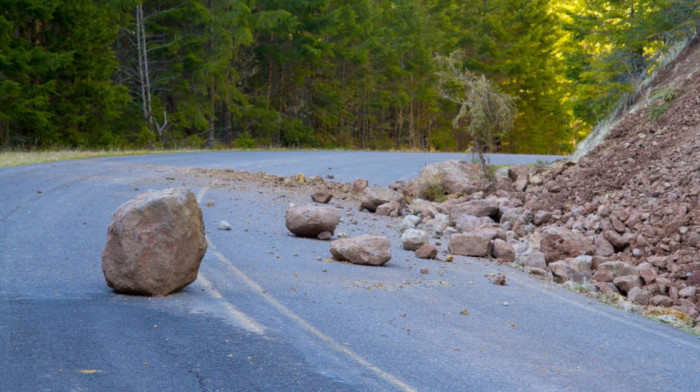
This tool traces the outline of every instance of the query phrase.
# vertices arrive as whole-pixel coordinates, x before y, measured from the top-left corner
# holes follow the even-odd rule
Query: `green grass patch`
[[[653,120],[657,120],[666,113],[671,106],[674,100],[681,96],[684,92],[682,90],[669,87],[669,88],[658,89],[651,94],[651,104],[648,111],[648,117]]]

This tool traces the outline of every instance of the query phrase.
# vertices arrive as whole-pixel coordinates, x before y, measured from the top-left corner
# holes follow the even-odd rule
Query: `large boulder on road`
[[[200,264],[207,248],[207,244],[201,210],[192,192],[184,188],[145,192],[118,207],[108,228],[108,236],[102,255],[102,267],[107,285],[119,292],[144,295],[164,296],[183,288],[196,280]]]
[[[323,233],[328,233],[333,234],[341,218],[341,210],[333,207],[307,206],[299,206],[288,209],[285,215],[286,226],[290,232],[298,236],[305,237],[316,237]]]
[[[351,238],[335,240],[331,244],[330,251],[335,258],[340,261],[348,261],[355,264],[381,266],[391,259],[391,248],[390,239],[384,236],[372,235],[367,234]]]

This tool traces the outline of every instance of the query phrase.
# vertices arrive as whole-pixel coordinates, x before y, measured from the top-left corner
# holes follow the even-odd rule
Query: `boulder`
[[[610,262],[605,262],[598,265],[596,274],[595,275],[596,280],[603,282],[611,282],[617,277],[635,275],[639,275],[635,268],[628,263],[620,261],[608,261]]]
[[[407,229],[411,229],[416,228],[416,226],[420,223],[421,219],[421,218],[415,215],[408,215],[406,216],[405,216],[401,223],[399,227],[400,231],[403,232],[407,230]]]
[[[285,215],[286,226],[290,232],[298,236],[305,237],[315,237],[324,232],[328,232],[333,234],[341,218],[341,210],[333,207],[303,206],[299,206],[288,209]]]
[[[368,187],[368,180],[360,178],[354,180],[352,191],[356,193],[360,193],[361,192],[366,188]]]
[[[599,235],[600,236],[596,236],[594,243],[595,247],[595,255],[599,256],[606,257],[613,255],[615,251],[613,247],[604,237]]]
[[[381,266],[391,259],[391,246],[390,239],[384,236],[364,234],[356,237],[336,240],[331,243],[330,251],[335,258],[340,261],[348,261],[355,264]]]
[[[645,284],[651,284],[655,281],[657,276],[656,271],[653,267],[649,266],[647,267],[637,268],[637,269]]]
[[[477,217],[469,214],[465,214],[457,218],[455,226],[459,232],[468,232],[473,231],[482,226],[491,223],[495,223],[492,219],[488,217]]]
[[[398,217],[398,216],[402,215],[402,205],[397,201],[392,200],[386,203],[382,204],[376,208],[375,212],[377,215],[384,216]]]
[[[622,276],[614,278],[613,282],[616,287],[624,294],[629,293],[632,288],[642,288],[642,280],[639,275],[628,275],[626,276]]]
[[[448,245],[449,252],[455,254],[464,256],[485,257],[489,256],[492,248],[492,242],[490,239],[480,236],[467,233],[460,234],[455,234],[451,236]]]
[[[403,204],[403,196],[397,192],[390,189],[379,186],[372,186],[364,189],[362,193],[360,209],[361,211],[365,209],[371,212],[375,212],[380,205],[393,201]]]
[[[430,188],[434,188],[438,187],[447,194],[455,194],[460,193],[467,194],[471,194],[483,189],[486,185],[482,179],[480,166],[462,161],[454,161],[449,161],[436,163],[425,166],[418,178],[410,180],[404,191],[409,198],[425,198]]]
[[[509,244],[505,241],[499,238],[498,238],[493,241],[492,256],[505,262],[514,262],[516,255],[515,249]]]
[[[333,196],[329,189],[325,185],[321,185],[313,188],[311,197],[314,202],[326,204],[329,203]]]
[[[407,209],[411,214],[416,215],[422,217],[426,217],[430,218],[434,217],[439,213],[437,209],[432,202],[426,200],[420,199],[413,199]]]
[[[543,233],[540,244],[540,250],[544,253],[547,263],[583,255],[593,255],[595,251],[594,247],[590,240],[583,235],[561,227],[554,227],[546,229]]]
[[[567,281],[572,280],[574,276],[574,271],[564,260],[552,262],[548,264],[548,269],[552,272],[555,283],[563,283]]]
[[[627,294],[627,296],[631,301],[636,303],[640,305],[646,306],[649,302],[653,296],[648,291],[637,287],[632,287]]]
[[[608,241],[617,251],[621,251],[625,249],[629,244],[628,240],[623,236],[619,234],[613,230],[605,230],[603,234],[604,239]]]
[[[508,168],[508,177],[512,180],[513,184],[513,188],[517,191],[522,192],[526,190],[529,183],[529,175],[533,172],[533,168],[529,166],[525,165],[514,165]]]
[[[471,234],[483,237],[492,240],[499,239],[503,240],[507,240],[507,235],[506,231],[501,228],[500,226],[496,225],[484,225],[475,230],[469,233]]]
[[[409,229],[404,231],[401,237],[401,243],[402,247],[406,250],[410,250],[414,251],[418,249],[424,245],[429,241],[427,233],[425,231],[417,229]]]
[[[684,298],[696,296],[695,295],[698,289],[694,286],[689,286],[679,290],[679,297]]]
[[[102,255],[102,267],[107,285],[119,292],[145,295],[164,296],[183,288],[196,280],[200,264],[207,248],[207,244],[201,210],[192,191],[183,188],[146,192],[121,205],[112,216],[112,221],[108,228],[107,240]]]
[[[464,215],[469,215],[477,217],[488,217],[496,221],[499,213],[499,208],[497,204],[491,201],[483,200],[472,200],[470,201],[452,206],[449,211],[449,215],[450,223],[455,224],[459,218]]]
[[[663,295],[655,295],[649,300],[649,304],[656,306],[669,307],[673,305],[673,301],[670,297]]]
[[[435,259],[437,256],[438,252],[437,248],[432,245],[428,244],[425,244],[415,251],[415,256],[422,259]]]
[[[522,255],[518,258],[518,262],[524,266],[528,267],[533,268],[545,269],[547,265],[545,259],[544,253],[537,251],[533,251],[528,253],[527,252]]]

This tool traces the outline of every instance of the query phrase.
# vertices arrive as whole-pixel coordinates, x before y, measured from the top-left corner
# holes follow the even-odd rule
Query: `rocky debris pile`
[[[501,177],[495,187],[487,188],[479,178],[480,168],[461,163],[447,162],[427,166],[418,179],[411,180],[404,188],[409,216],[401,222],[401,231],[420,229],[430,233],[437,244],[443,236],[447,236],[447,252],[458,255],[494,258],[501,262],[512,262],[533,273],[544,276],[579,290],[621,295],[640,306],[649,306],[648,311],[687,316],[700,323],[700,118],[700,79],[685,77],[700,70],[700,44],[688,48],[648,89],[652,92],[672,88],[682,92],[666,112],[654,121],[647,108],[629,113],[618,122],[605,141],[579,162],[558,162],[548,167],[512,166],[507,178]],[[436,196],[448,199],[440,203],[423,199]],[[670,309],[658,312],[657,307]]]
[[[296,206],[287,210],[285,217],[286,228],[292,233],[301,237],[316,237],[320,239],[330,239],[334,233],[336,228],[340,221],[341,217],[341,210],[333,207],[303,206]]]
[[[207,248],[207,244],[201,210],[192,192],[184,188],[145,192],[118,207],[108,228],[108,236],[102,255],[102,267],[107,285],[119,292],[155,296],[164,296],[181,289],[196,280],[200,264]]]

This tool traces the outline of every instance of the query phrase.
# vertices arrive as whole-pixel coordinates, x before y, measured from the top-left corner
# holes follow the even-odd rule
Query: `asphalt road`
[[[287,232],[283,218],[288,203],[307,203],[307,196],[253,188],[241,185],[214,186],[209,178],[196,178],[174,167],[230,168],[289,175],[301,172],[309,175],[333,173],[337,181],[348,182],[359,176],[381,185],[415,175],[425,163],[454,158],[445,154],[411,154],[332,152],[174,154],[94,159],[0,169],[0,391],[602,391],[691,391],[700,389],[700,339],[694,335],[590,300],[507,267],[472,258],[456,257],[454,263],[420,260],[399,247],[398,220],[360,213],[352,203],[334,203],[344,209],[345,220],[358,219],[358,226],[343,221],[337,230],[353,235],[370,232],[391,236],[394,258],[382,268],[371,268],[329,261],[329,242],[296,238]],[[216,201],[214,207],[202,207],[210,245],[195,283],[164,299],[113,294],[105,285],[99,261],[112,211],[144,189],[158,189],[178,185],[189,186],[202,201]],[[491,285],[488,274],[501,272],[507,276],[507,286]],[[214,229],[222,218],[234,227],[230,233]]]

